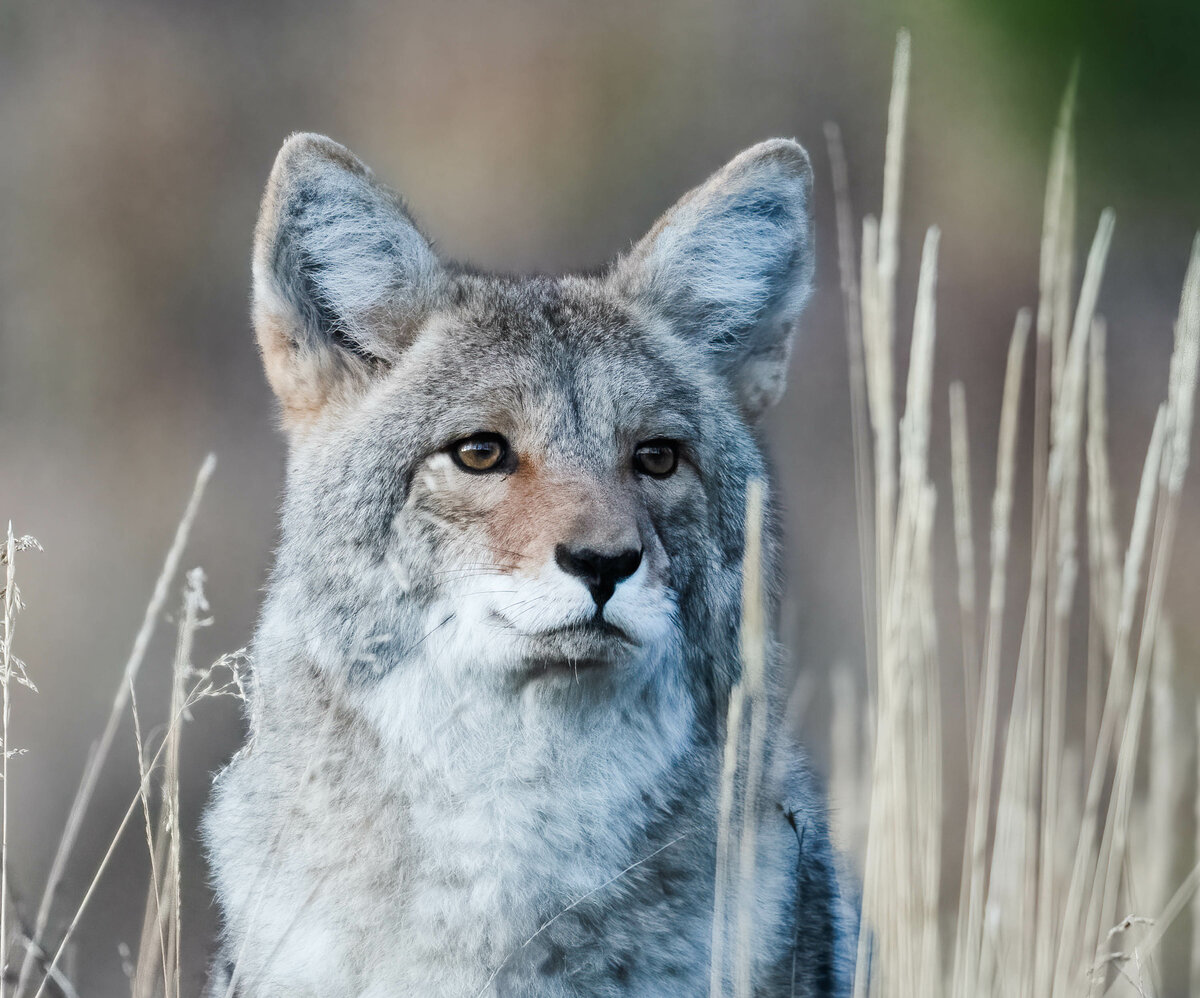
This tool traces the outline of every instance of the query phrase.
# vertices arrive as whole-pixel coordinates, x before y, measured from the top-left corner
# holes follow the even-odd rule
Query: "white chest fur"
[[[429,669],[398,672],[341,710],[321,705],[320,697],[288,697],[289,710],[274,706],[252,749],[222,778],[207,827],[216,847],[215,879],[227,913],[227,948],[248,993],[328,996],[418,994],[429,998],[478,994],[547,920],[618,877],[632,862],[668,772],[690,748],[691,710],[685,696],[649,689],[623,694],[557,678],[558,688],[533,685],[501,702],[448,692]]]

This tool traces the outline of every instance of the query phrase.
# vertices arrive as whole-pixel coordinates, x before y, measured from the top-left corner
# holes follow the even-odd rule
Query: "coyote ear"
[[[318,134],[294,134],[282,145],[266,187],[256,231],[253,259],[254,322],[268,380],[282,404],[285,422],[290,426],[309,420],[332,398],[395,361],[436,298],[444,273],[428,241],[420,234],[395,195],[377,183],[368,169],[344,147]]]
[[[685,336],[697,342],[731,382],[748,417],[755,420],[783,394],[793,326],[809,295],[813,266],[810,207],[811,169],[806,152],[794,141],[774,139],[749,148],[672,207],[616,267],[613,275],[618,287],[649,305]]]

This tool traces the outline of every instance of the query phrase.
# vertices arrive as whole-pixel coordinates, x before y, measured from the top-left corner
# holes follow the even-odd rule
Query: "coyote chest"
[[[316,763],[289,737],[265,725],[258,742],[222,776],[208,824],[235,831],[217,883],[229,911],[231,935],[255,940],[237,956],[235,992],[258,995],[576,995],[607,994],[669,996],[707,994],[712,908],[714,799],[693,781],[668,780],[670,792],[650,802],[614,798],[612,769],[645,765],[637,753],[611,746],[592,774],[509,773],[460,756],[457,780],[408,758],[386,767],[395,779],[379,782],[379,745],[369,738],[330,736]],[[758,916],[762,936],[786,952],[795,898],[791,884],[801,847],[774,803],[765,808],[759,864],[763,887]],[[484,790],[476,780],[494,776],[496,784]],[[275,752],[285,742],[292,745],[286,756]]]
[[[747,151],[678,203],[631,252],[596,277],[491,278],[442,262],[391,193],[345,149],[321,137],[300,135],[286,142],[269,181],[256,234],[254,319],[267,377],[279,398],[290,449],[278,555],[254,641],[250,743],[218,781],[204,825],[224,930],[210,993],[269,996],[702,995],[709,991],[720,751],[726,705],[737,674],[746,483],[766,475],[757,421],[782,392],[794,321],[809,291],[809,162],[796,144],[776,139]],[[774,735],[765,748],[769,777],[754,815],[758,846],[752,974],[756,996],[841,994],[848,939],[823,813],[798,749]]]

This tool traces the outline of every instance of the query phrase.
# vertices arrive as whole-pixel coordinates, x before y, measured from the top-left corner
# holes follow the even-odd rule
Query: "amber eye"
[[[633,455],[633,465],[637,472],[656,478],[664,478],[675,472],[678,462],[678,445],[673,441],[658,438],[638,445]]]
[[[450,453],[454,461],[461,469],[473,473],[481,473],[505,469],[508,464],[509,448],[506,440],[497,433],[479,433],[461,440],[451,446]]]

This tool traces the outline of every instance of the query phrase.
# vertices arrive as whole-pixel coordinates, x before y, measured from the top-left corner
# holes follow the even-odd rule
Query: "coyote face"
[[[268,190],[255,253],[255,318],[268,375],[280,397],[293,448],[272,612],[286,616],[287,641],[302,644],[317,666],[361,684],[411,684],[409,663],[419,660],[460,696],[472,687],[540,698],[604,697],[652,684],[710,708],[728,691],[735,660],[711,651],[727,644],[738,601],[743,490],[748,477],[763,472],[752,423],[781,389],[791,321],[807,293],[811,268],[808,234],[809,167],[800,147],[779,140],[751,150],[682,202],[633,252],[602,278],[512,279],[478,276],[441,263],[398,204],[347,151],[325,139],[297,135],[282,150]],[[686,645],[704,649],[690,663]]]
[[[447,994],[688,994],[707,985],[702,968],[711,912],[714,764],[728,693],[736,680],[743,513],[748,479],[766,474],[755,424],[782,392],[792,327],[811,283],[809,161],[796,143],[776,139],[748,150],[680,202],[624,257],[597,277],[517,278],[484,276],[441,261],[400,204],[347,150],[320,136],[295,135],[282,147],[268,186],[256,235],[254,320],[268,378],[279,399],[291,450],[278,558],[255,643],[254,745],[223,777],[206,824],[226,920],[227,951],[244,953],[246,994]],[[631,878],[626,899],[603,897],[586,934],[593,949],[632,930],[680,937],[623,965],[627,989],[587,976],[597,954],[556,963],[575,944],[547,935],[553,958],[529,970],[532,953],[511,953],[546,918],[668,841],[668,832],[687,839],[653,887]],[[792,768],[779,785],[803,796],[815,829],[799,844],[774,821],[793,855],[777,884],[764,890],[764,981],[793,955],[781,941],[793,927],[798,862],[828,852],[822,817]],[[836,885],[826,869],[827,960],[832,968]],[[353,836],[354,862],[330,856],[326,841]]]

